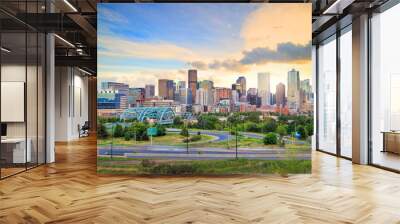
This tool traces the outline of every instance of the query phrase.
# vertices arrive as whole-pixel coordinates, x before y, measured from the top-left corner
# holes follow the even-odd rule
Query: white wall
[[[88,78],[82,75],[85,75],[75,68],[69,67],[56,67],[56,79],[55,84],[56,88],[55,95],[55,141],[70,141],[79,138],[78,125],[83,125],[88,119]]]

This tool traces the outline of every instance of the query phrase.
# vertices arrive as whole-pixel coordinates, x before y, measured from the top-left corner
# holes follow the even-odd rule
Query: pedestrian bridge
[[[141,122],[143,122],[149,119],[155,119],[157,123],[162,124],[172,124],[175,116],[175,112],[173,111],[171,107],[133,107],[135,108],[131,108],[124,110],[120,116],[121,119],[135,119]]]

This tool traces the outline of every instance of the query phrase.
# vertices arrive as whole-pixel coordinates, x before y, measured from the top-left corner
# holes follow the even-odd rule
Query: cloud
[[[189,62],[188,65],[194,68],[201,70],[206,70],[208,67],[207,63],[200,61],[192,61],[194,62]]]
[[[298,3],[300,4],[292,3],[286,4],[264,4],[259,8],[250,14],[245,20],[241,29],[240,35],[244,42],[244,47],[247,51],[261,46],[275,49],[279,43],[288,42],[296,44],[307,44],[311,38],[311,24],[312,17],[311,8],[311,4]]]
[[[163,59],[168,60],[175,59],[185,61],[188,59],[196,59],[196,54],[190,50],[170,43],[163,42],[159,42],[145,43],[131,40],[127,40],[122,38],[107,36],[99,36],[98,43],[100,48],[99,53],[100,56],[118,57],[129,57],[149,59]]]
[[[286,43],[282,43],[278,44],[276,50],[272,50],[269,48],[255,48],[249,51],[243,51],[244,57],[240,61],[240,63],[245,64],[264,64],[270,62],[284,62],[301,61],[310,60],[311,56],[311,42],[305,45],[299,45],[288,42]]]
[[[105,7],[100,5],[100,6],[98,9],[99,18],[102,19],[103,19],[109,22],[120,24],[127,24],[127,18],[126,18],[120,13],[114,11]]]
[[[279,63],[296,62],[309,61],[311,58],[311,42],[305,45],[295,44],[289,42],[278,44],[276,49],[272,49],[265,47],[258,47],[253,49],[249,51],[243,51],[241,56],[239,60],[234,59],[216,60],[211,61],[213,62],[208,63],[201,61],[197,61],[189,62],[188,65],[194,68],[201,70],[205,70],[209,69],[214,70],[223,70],[239,72],[245,72],[249,70],[249,65],[260,65],[270,63]]]
[[[224,69],[229,71],[233,71],[242,72],[247,71],[247,67],[244,65],[240,63],[240,61],[232,59],[227,59],[220,61],[216,60],[209,64],[208,67],[211,69],[217,69],[215,70]]]

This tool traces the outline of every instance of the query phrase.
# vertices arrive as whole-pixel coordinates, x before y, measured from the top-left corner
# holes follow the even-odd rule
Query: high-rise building
[[[208,93],[206,93],[207,97],[207,101],[206,99],[207,104],[204,105],[209,106],[213,104],[213,93],[214,83],[212,81],[208,80],[204,80],[199,83],[199,87],[203,89]]]
[[[104,90],[108,90],[117,91],[117,92],[126,96],[128,95],[129,89],[129,85],[125,83],[114,82],[110,82],[106,81],[101,83],[101,89]]]
[[[237,90],[232,90],[231,97],[232,95],[232,101],[234,104],[238,103],[240,98],[239,95],[239,91]]]
[[[246,95],[247,100],[246,100],[250,105],[254,105],[258,107],[262,106],[261,105],[261,97],[260,97],[256,94],[250,94],[250,93],[249,91],[247,97]]]
[[[258,92],[257,88],[249,88],[247,92],[247,95],[257,95],[258,93]]]
[[[217,87],[214,91],[214,104],[218,104],[221,100],[230,100],[232,92],[230,88],[226,88]]]
[[[240,92],[241,96],[244,95],[246,95],[246,90],[247,92],[246,85],[246,78],[244,76],[240,76],[236,81],[237,82],[235,83],[240,85]]]
[[[155,95],[155,87],[156,86],[152,85],[147,84],[146,86],[145,84],[145,98],[153,98]]]
[[[211,102],[209,102],[209,97],[208,93],[209,94],[208,90],[203,88],[200,88],[196,90],[196,104],[198,104],[204,106],[211,105]]]
[[[178,85],[177,86],[178,90],[186,88],[186,82],[184,81],[178,81]]]
[[[158,82],[158,95],[164,99],[171,100],[173,100],[174,96],[174,84],[173,80],[161,79],[159,79]]]
[[[143,103],[145,99],[145,88],[129,88],[129,92],[127,98],[129,107],[135,107],[140,105],[143,104]]]
[[[300,91],[299,93],[300,87],[300,82],[299,71],[297,71],[294,69],[292,69],[292,70],[288,72],[288,86],[287,95],[288,99],[287,100],[288,108],[292,110],[299,110],[300,98]]]
[[[241,85],[236,83],[232,84],[232,90],[236,90],[239,95],[239,99],[242,94],[241,89]]]
[[[269,99],[270,91],[270,73],[258,73],[258,94],[260,98],[261,96],[261,106],[270,105]]]
[[[191,69],[192,70],[188,70],[188,87],[191,91],[192,95],[192,102],[195,102],[196,97],[197,83],[197,70]]]
[[[285,105],[285,85],[283,83],[279,83],[276,87],[276,105],[280,107],[284,107]]]
[[[304,90],[304,98],[306,99],[303,99],[307,101],[311,101],[313,100],[311,84],[310,83],[310,79],[307,79],[300,81],[300,88],[303,92]]]

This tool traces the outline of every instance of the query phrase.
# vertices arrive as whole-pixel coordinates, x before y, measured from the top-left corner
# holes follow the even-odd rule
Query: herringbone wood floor
[[[348,161],[320,153],[313,153],[313,175],[295,175],[288,178],[277,176],[203,177],[160,178],[101,176],[96,175],[96,143],[93,137],[81,141],[57,145],[57,163],[40,167],[10,178],[0,181],[0,223],[175,223],[325,223],[400,223],[400,175],[366,166],[353,165]]]

